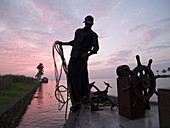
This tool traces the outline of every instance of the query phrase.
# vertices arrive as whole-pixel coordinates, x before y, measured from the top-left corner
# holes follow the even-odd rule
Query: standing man
[[[83,23],[85,23],[85,27],[84,28],[80,28],[76,30],[74,40],[73,40],[69,42],[59,42],[60,45],[71,45],[72,47],[71,55],[68,67],[68,77],[71,88],[70,90],[71,96],[72,106],[73,104],[72,109],[75,110],[79,108],[81,104],[82,99],[88,99],[90,91],[89,86],[88,88],[89,83],[87,65],[88,57],[92,55],[93,54],[97,54],[98,49],[99,51],[98,39],[98,35],[91,29],[94,22],[94,18],[92,16],[88,15],[85,19]]]

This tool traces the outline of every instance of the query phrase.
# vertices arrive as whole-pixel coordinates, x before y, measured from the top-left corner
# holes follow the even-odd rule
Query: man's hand
[[[82,58],[88,60],[89,55],[87,54],[89,53],[82,53],[81,56]]]
[[[57,44],[61,45],[62,43],[62,42],[57,40],[56,42],[55,40],[55,44]]]

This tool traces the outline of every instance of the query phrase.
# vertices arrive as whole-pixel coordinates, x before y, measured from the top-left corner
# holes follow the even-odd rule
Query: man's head
[[[85,26],[90,26],[90,28],[93,24],[94,18],[90,15],[89,15],[85,17],[85,19],[83,23],[85,23]]]

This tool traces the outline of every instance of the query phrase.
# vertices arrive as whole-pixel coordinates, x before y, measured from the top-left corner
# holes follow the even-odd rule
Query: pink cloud
[[[131,33],[128,29],[125,33],[125,34],[129,35]]]
[[[142,34],[142,37],[144,37],[144,40],[147,41],[151,41],[153,39],[153,35],[151,33],[147,32],[146,32]]]
[[[120,22],[123,24],[128,23],[129,20],[127,19],[122,19]]]
[[[116,64],[114,65],[122,63],[123,61],[123,63],[127,61],[129,57],[130,55],[131,57],[132,51],[130,50],[121,50],[117,52],[113,54],[112,53],[109,57],[111,58],[107,60],[107,64]]]
[[[144,40],[148,42],[148,41],[152,41],[153,40],[158,36],[159,36],[160,32],[160,29],[153,29],[149,31],[143,33],[142,36],[144,39]]]
[[[164,19],[159,20],[147,25],[146,24],[142,24],[134,26],[125,32],[127,35],[133,33],[131,32],[136,32],[150,29],[152,30],[148,30],[152,32],[150,33],[155,33],[151,31],[154,29],[159,29],[157,28],[170,23],[170,18],[166,18]],[[150,39],[151,37],[150,38],[148,34],[146,38]]]
[[[144,24],[140,24],[142,25],[137,25],[133,27],[125,32],[127,34],[129,34],[133,32],[140,31],[146,28],[146,25]]]
[[[52,73],[53,73],[53,63],[51,53],[52,55],[51,51],[50,53],[47,51],[43,51],[33,48],[28,47],[26,48],[21,48],[18,46],[13,44],[5,45],[4,46],[5,42],[4,43],[0,45],[0,68],[0,74],[11,74],[9,73],[16,74],[21,74],[21,73],[25,75],[29,75],[32,73],[31,77],[32,76],[34,76],[37,71],[36,72],[36,67],[39,63],[43,63],[45,67],[46,71],[47,69],[47,74]],[[20,41],[19,39],[18,41]]]

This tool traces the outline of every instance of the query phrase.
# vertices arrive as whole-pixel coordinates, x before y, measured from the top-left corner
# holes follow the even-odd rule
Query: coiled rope
[[[60,81],[62,73],[62,69],[63,69],[67,77],[68,73],[68,66],[65,59],[63,49],[61,45],[60,46],[59,41],[55,41],[57,42],[54,42],[52,48],[52,52],[54,64],[54,69],[56,84],[55,96],[59,103],[58,109],[61,110],[64,106],[65,105],[66,105],[65,114],[65,119],[67,118],[68,102],[70,99],[70,95],[69,91],[70,85],[68,80],[68,76],[67,79],[67,87],[63,85],[59,85],[60,83]],[[62,63],[59,71],[57,68],[57,66],[55,56],[55,51],[57,52],[61,59]],[[66,94],[66,100],[65,100],[63,95],[61,94],[64,92],[66,92],[67,96]],[[60,108],[60,103],[62,104]]]

